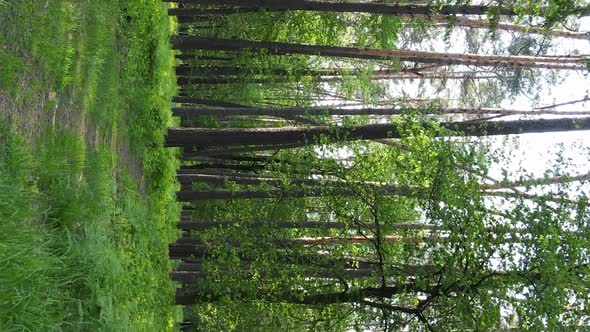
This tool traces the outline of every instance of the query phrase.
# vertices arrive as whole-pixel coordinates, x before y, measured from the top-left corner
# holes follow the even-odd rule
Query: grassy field
[[[179,213],[175,198],[174,171],[178,163],[173,151],[162,147],[166,127],[170,125],[169,101],[174,92],[173,57],[168,45],[170,26],[164,4],[159,0],[0,0],[0,331],[41,331],[60,330],[83,331],[170,331],[181,314],[172,304],[174,287],[167,276],[171,268],[167,255],[167,244],[177,236],[174,227]]]

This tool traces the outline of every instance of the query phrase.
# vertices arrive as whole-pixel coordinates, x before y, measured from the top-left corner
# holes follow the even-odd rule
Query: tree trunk
[[[239,191],[219,190],[212,189],[208,190],[184,190],[177,193],[177,200],[185,202],[205,200],[253,199],[277,198],[291,198],[318,197],[330,195],[343,196],[350,196],[356,194],[356,191],[343,187],[337,188],[319,187],[306,188],[302,189],[299,188],[287,190],[282,189],[272,190],[243,190]],[[407,196],[417,196],[424,195],[424,190],[417,188],[398,187],[394,185],[389,185],[378,189],[380,194],[384,195]]]
[[[233,14],[242,13],[259,12],[259,8],[225,8],[211,9],[189,8],[168,8],[168,15],[173,16],[183,17],[185,21],[189,21],[193,18],[200,17],[208,17],[225,16]],[[173,1],[176,2],[182,2],[180,1]],[[170,1],[164,1],[167,2],[172,2]]]
[[[269,128],[232,128],[218,129],[196,128],[169,128],[166,140],[166,146],[178,147],[211,146],[260,145],[264,144],[279,145],[285,144],[292,145],[310,145],[343,141],[394,138],[400,138],[401,136],[396,124],[374,124],[350,128],[344,127],[324,127],[320,126],[307,128],[295,127]],[[590,129],[590,117],[582,118],[564,118],[552,119],[518,120],[477,124],[461,122],[447,122],[439,124],[443,127],[466,136],[482,136],[571,131]],[[449,133],[442,136],[451,136],[456,134]]]
[[[178,172],[177,177],[181,177],[185,175],[188,175],[196,173],[201,174],[217,175],[222,176],[257,176],[257,174],[253,173],[238,172],[230,170],[222,169],[203,169],[205,170],[200,170],[197,172],[185,172],[179,173]]]
[[[312,179],[298,178],[282,179],[269,177],[255,176],[227,175],[197,174],[182,174],[178,176],[179,183],[183,183],[206,182],[212,184],[223,184],[228,181],[244,185],[255,185],[266,184],[274,186],[283,186],[288,185],[303,186],[315,186],[330,185],[334,186],[338,185],[343,186],[350,184],[344,181],[329,179]],[[388,185],[382,184],[366,182],[361,185],[371,186],[379,189]],[[354,184],[360,184],[358,182]]]
[[[193,257],[193,258],[205,256],[207,252],[205,248],[201,246],[197,246],[190,244],[169,244],[169,257],[172,259],[179,259],[187,257]]]
[[[222,108],[246,108],[249,106],[243,106],[245,105],[230,102],[198,98],[177,96],[172,98],[172,102],[178,103],[197,104],[217,107]]]
[[[298,245],[305,246],[328,245],[339,244],[343,245],[348,244],[363,244],[378,240],[373,236],[353,236],[342,237],[311,237],[289,238],[275,238],[259,239],[258,241],[271,243],[276,245],[288,247]],[[395,235],[381,235],[381,242],[420,244],[425,243],[429,240],[439,242],[438,238],[429,239],[428,237],[410,237]],[[204,241],[198,238],[188,236],[179,238],[173,245],[178,246],[183,246],[187,248],[192,247],[193,253],[201,250],[205,245]],[[229,246],[240,247],[241,241],[231,238],[219,238],[215,240]]]
[[[234,6],[243,9],[250,8],[271,11],[280,11],[301,10],[321,12],[347,12],[376,14],[400,16],[431,15],[486,15],[491,8],[496,15],[505,15],[512,16],[516,14],[512,8],[504,7],[492,7],[484,5],[421,5],[397,3],[342,2],[315,1],[305,0],[163,0],[167,2],[190,3],[190,4],[207,5]]]
[[[178,305],[192,305],[196,304],[196,301],[197,295],[196,291],[183,288],[178,288],[180,289],[176,289],[175,300],[175,304]]]
[[[198,55],[187,53],[184,53],[180,54],[176,54],[174,58],[185,61],[191,60],[208,61],[214,61],[227,62],[232,61],[233,57],[223,56],[214,56],[202,55]]]
[[[238,171],[251,172],[257,172],[261,171],[265,169],[265,165],[250,165],[234,164],[220,163],[222,164],[216,163],[201,163],[196,165],[188,166],[182,166],[177,173],[182,175],[183,174],[194,174],[199,172],[195,170],[208,169],[226,169]]]
[[[256,156],[242,155],[225,155],[209,157],[203,157],[193,153],[183,153],[183,159],[191,159],[207,161],[214,160],[212,161],[220,160],[238,162],[242,162],[263,163],[267,164],[270,163],[283,163],[292,164],[289,160],[277,158],[274,158],[270,156],[254,155]]]
[[[348,236],[346,237],[306,237],[287,239],[277,239],[276,242],[283,244],[291,245],[295,244],[302,245],[321,245],[344,244],[356,244],[369,243],[378,239],[373,236]],[[394,235],[382,235],[381,241],[386,242],[394,242],[415,244],[424,243],[426,239],[418,237],[409,237]]]
[[[400,115],[412,110],[416,110],[416,108],[397,107],[389,108],[345,108],[315,107],[303,108],[299,107],[279,108],[237,107],[210,108],[198,107],[173,107],[172,110],[173,115],[186,117],[204,115],[233,116],[274,116],[278,117],[295,116],[332,116],[377,115]],[[541,115],[545,114],[566,115],[590,115],[590,111],[575,111],[535,110],[523,110],[509,109],[487,108],[426,108],[417,110],[424,114],[439,114],[443,115],[452,114],[495,115]]]
[[[183,284],[194,284],[198,279],[206,277],[206,273],[205,273],[201,271],[174,271],[176,272],[172,272],[170,276],[172,280],[179,282]]]
[[[297,54],[351,58],[385,60],[392,59],[402,61],[448,65],[455,65],[502,68],[536,68],[582,70],[588,70],[586,63],[587,59],[582,56],[578,57],[568,56],[530,56],[508,55],[490,55],[455,53],[445,53],[403,50],[391,50],[328,46],[322,46],[276,42],[269,42],[229,39],[221,39],[203,38],[191,36],[175,36],[172,40],[173,48],[180,50],[192,50],[196,49],[229,51],[256,50],[264,50],[269,54],[283,55],[288,54]]]
[[[359,226],[353,222],[324,222],[302,221],[246,221],[242,222],[222,221],[201,221],[197,222],[191,221],[185,221],[177,223],[177,228],[187,231],[198,230],[202,230],[221,227],[233,227],[238,226],[242,228],[255,228],[260,227],[283,228],[288,228],[305,229],[309,228],[324,229],[353,229]],[[444,230],[439,226],[413,223],[395,223],[380,226],[385,229],[400,230]],[[372,223],[368,223],[362,228],[372,229],[376,229],[376,225]]]
[[[189,272],[194,271],[200,271],[202,270],[202,266],[201,263],[182,263],[177,266],[176,271],[185,271]]]
[[[248,77],[253,75],[272,76],[267,78],[272,81],[280,80],[282,78],[287,81],[291,79],[286,76],[297,77],[323,77],[327,81],[341,80],[346,77],[353,77],[367,73],[357,70],[344,70],[335,68],[313,69],[302,69],[288,70],[280,68],[273,68],[269,69],[228,66],[193,66],[185,65],[176,67],[176,75],[186,77],[183,81],[178,82],[184,84],[193,82],[219,83],[236,82],[234,83],[249,82]],[[368,76],[374,80],[382,79],[417,78],[429,77],[425,72],[433,69],[439,66],[426,66],[422,67],[387,69],[381,69],[373,70]],[[198,81],[198,76],[203,76],[208,77],[204,80],[211,79],[211,75],[223,77],[215,77],[211,80],[205,81]],[[460,75],[462,79],[466,75]]]
[[[257,152],[275,150],[287,149],[300,147],[308,145],[306,142],[297,142],[299,143],[283,144],[263,144],[255,146],[234,148],[214,149],[206,149],[194,152],[194,156],[219,156],[223,155],[244,153],[253,152]],[[191,147],[195,145],[189,145]]]
[[[296,82],[300,77],[296,76],[290,77],[286,76],[260,77],[240,77],[223,76],[219,77],[210,77],[206,78],[194,77],[177,77],[177,84],[180,86],[187,86],[207,84],[215,85],[222,84],[264,84],[289,83]],[[372,76],[367,78],[372,81],[395,80],[463,80],[467,79],[474,80],[499,79],[498,75],[492,74],[475,76],[461,75],[427,74],[418,75],[399,73],[390,75]],[[313,83],[328,83],[341,82],[349,76],[345,75],[337,76],[310,76]]]

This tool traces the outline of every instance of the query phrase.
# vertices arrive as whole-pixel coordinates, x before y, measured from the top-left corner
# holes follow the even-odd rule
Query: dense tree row
[[[587,97],[523,109],[501,107],[502,102],[538,86],[539,78],[552,82],[566,71],[573,75],[587,72],[588,57],[552,47],[545,40],[588,38],[586,33],[564,29],[576,18],[588,14],[587,5],[572,1],[506,1],[484,5],[461,2],[383,2],[283,0],[183,0],[169,12],[180,20],[180,35],[171,39],[180,65],[176,68],[180,90],[171,112],[181,118],[182,127],[169,128],[166,145],[182,149],[183,166],[178,170],[178,200],[185,206],[178,227],[181,235],[170,247],[170,258],[180,261],[171,276],[180,283],[175,303],[191,307],[181,328],[196,330],[346,330],[421,331],[526,329],[531,330],[573,330],[588,326],[588,192],[575,186],[589,180],[588,174],[569,174],[567,162],[559,158],[556,168],[542,177],[508,176],[514,169],[498,147],[481,137],[588,130],[590,120],[586,111],[562,108],[588,102]],[[467,39],[457,51],[440,51],[431,37],[441,33],[451,37],[462,32]],[[488,173],[498,163],[507,174],[499,180]],[[429,40],[433,48],[418,41]]]

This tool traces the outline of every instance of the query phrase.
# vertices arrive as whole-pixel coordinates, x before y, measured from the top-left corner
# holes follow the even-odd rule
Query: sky
[[[560,170],[561,174],[577,175],[590,173],[590,131],[531,134],[512,136],[508,140],[504,137],[490,137],[482,140],[489,142],[493,148],[504,150],[507,154],[505,158],[492,165],[489,175],[502,180],[505,169],[509,169],[509,179],[515,180],[524,175],[541,177],[548,169],[552,169],[560,151],[564,152],[561,156],[572,164]],[[590,78],[586,72],[576,71],[559,71],[563,79],[555,84],[542,83],[538,88],[539,99],[532,103],[530,96],[521,96],[511,100],[505,100],[499,106],[506,109],[530,110],[540,107],[581,99],[590,95]],[[460,93],[459,85],[450,81],[447,84],[448,95],[436,94],[433,88],[428,86],[424,89],[419,89],[419,80],[407,81],[390,80],[387,87],[391,96],[400,96],[407,94],[408,98],[448,98],[455,101]],[[448,43],[442,38],[434,40],[428,38],[411,48],[415,50],[465,53],[467,48],[463,32],[455,28]],[[590,40],[555,38],[549,54],[590,54]],[[586,102],[554,108],[558,111],[590,111],[590,102]],[[590,17],[580,20],[579,31],[590,31]],[[513,33],[499,33],[506,45]],[[503,117],[497,120],[515,120],[521,116]],[[484,107],[493,107],[498,105],[481,105],[476,101],[472,104]],[[347,151],[336,151],[336,155],[346,155]],[[463,106],[452,102],[448,106],[455,107]],[[389,122],[384,117],[380,122]],[[541,116],[548,119],[553,116]],[[481,51],[486,51],[484,46]]]
[[[518,164],[537,176],[541,176],[547,168],[547,163],[551,163],[562,145],[565,158],[570,158],[573,165],[567,169],[572,175],[590,173],[590,131],[577,131],[578,132],[532,134],[520,135],[518,146],[513,146],[514,152],[514,158],[513,163]],[[577,72],[569,72],[567,78],[562,82],[556,85],[550,86],[546,84],[541,86],[539,106],[574,100],[578,100],[590,95],[590,78],[587,73]],[[582,54],[590,54],[590,40],[570,40],[559,38],[556,52],[567,54],[569,50],[576,49]],[[530,101],[523,97],[517,99],[514,103],[504,102],[502,106],[508,108],[526,109],[531,107]],[[560,111],[568,111],[589,110],[590,103],[586,102],[555,108]],[[584,18],[580,23],[580,31],[590,31],[590,18]],[[498,174],[499,168],[495,167],[490,172]]]
[[[562,170],[572,175],[590,173],[590,131],[576,131],[578,132],[530,134],[519,135],[516,144],[513,135],[507,142],[506,137],[491,137],[486,139],[494,148],[512,151],[508,158],[490,168],[490,175],[501,179],[503,170],[507,169],[513,172],[512,178],[516,180],[522,173],[521,169],[533,176],[541,177],[556,159],[559,151],[563,151],[564,158],[569,159],[572,165]],[[531,102],[530,98],[526,96],[521,96],[512,101],[507,99],[500,104],[501,108],[509,109],[530,110],[536,107],[551,105],[558,103],[582,99],[586,96],[590,96],[590,78],[587,72],[561,71],[559,74],[566,77],[557,84],[540,84],[538,92],[540,99],[535,103]],[[553,42],[554,47],[550,50],[551,54],[590,54],[590,40],[555,38]],[[422,44],[423,50],[458,52],[466,52],[465,38],[462,32],[454,30],[451,40],[451,46],[442,39],[436,41],[427,40]],[[590,102],[586,102],[554,108],[558,111],[590,111]],[[584,17],[579,22],[579,31],[590,31],[590,17]],[[416,82],[403,87],[407,91],[416,90]],[[511,34],[500,34],[502,40],[506,41],[510,39]],[[505,117],[499,120],[515,120],[520,116]],[[400,90],[400,86],[390,88]],[[451,91],[460,91],[452,87]],[[552,116],[543,116],[544,119]]]

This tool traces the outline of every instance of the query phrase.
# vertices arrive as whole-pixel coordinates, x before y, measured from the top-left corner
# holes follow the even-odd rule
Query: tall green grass
[[[16,0],[0,7],[0,44],[0,60],[10,59],[10,67],[0,66],[0,73],[13,75],[0,81],[0,92],[16,100],[21,107],[42,107],[44,112],[55,112],[57,121],[39,124],[44,130],[33,134],[32,140],[25,141],[11,119],[0,118],[4,123],[0,131],[0,331],[35,331],[58,330],[85,331],[170,331],[179,312],[172,304],[174,287],[169,278],[171,267],[167,254],[167,245],[177,234],[174,226],[179,213],[175,197],[174,173],[178,162],[174,151],[163,147],[164,133],[171,122],[169,101],[175,89],[172,54],[168,46],[169,26],[165,5],[160,0],[79,0]],[[62,118],[68,118],[88,131],[95,131],[95,137],[68,127],[58,121]],[[57,98],[47,108],[45,95],[56,92]],[[130,153],[125,159],[119,153]]]
[[[76,278],[64,272],[66,262],[62,249],[67,248],[58,244],[58,234],[43,223],[47,206],[43,202],[43,194],[39,192],[35,182],[33,157],[22,138],[4,124],[0,129],[0,311],[0,331],[33,330],[37,329],[50,330],[58,328],[61,324],[66,311],[65,307],[70,301],[69,295],[64,289]]]

